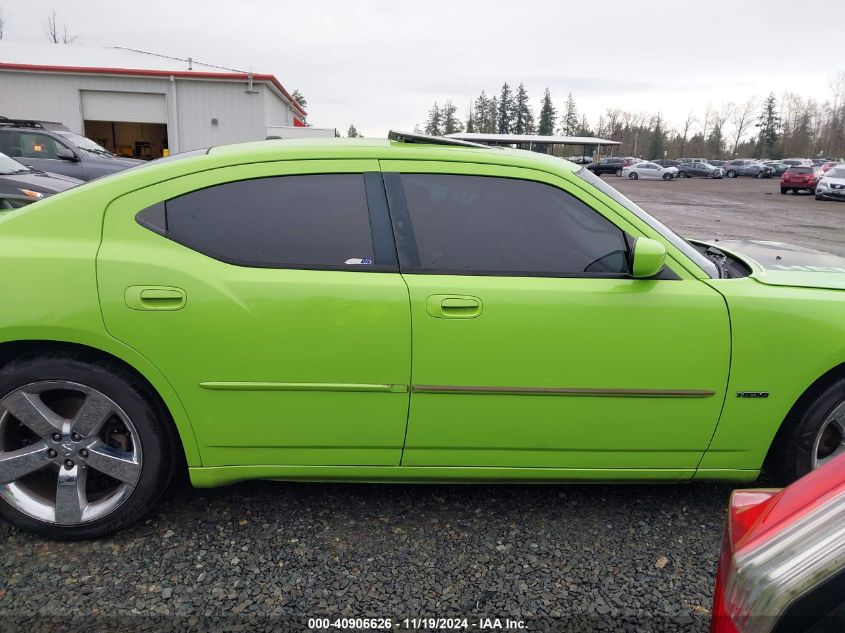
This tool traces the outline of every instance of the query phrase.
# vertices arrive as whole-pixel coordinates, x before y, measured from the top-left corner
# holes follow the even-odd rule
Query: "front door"
[[[172,179],[123,196],[108,207],[96,270],[107,331],[148,357],[172,383],[184,403],[199,443],[203,465],[399,465],[407,418],[410,365],[410,320],[407,289],[398,271],[381,177],[376,161],[311,161],[254,164],[217,169]]]
[[[488,176],[462,174],[460,165],[383,161],[403,274],[410,291],[413,328],[413,373],[409,424],[402,464],[412,466],[556,467],[586,469],[679,469],[672,477],[694,470],[713,435],[723,401],[729,362],[729,326],[725,303],[720,295],[672,261],[658,279],[639,280],[628,277],[628,251],[637,231],[601,202],[556,176],[520,169],[485,167]]]

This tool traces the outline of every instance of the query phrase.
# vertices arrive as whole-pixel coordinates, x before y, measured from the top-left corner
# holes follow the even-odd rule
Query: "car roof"
[[[279,160],[312,159],[357,159],[439,160],[455,162],[477,162],[528,167],[556,171],[563,170],[573,172],[583,168],[565,159],[531,151],[480,146],[398,141],[386,139],[334,138],[312,138],[308,139],[275,139],[213,147],[208,150],[208,158],[224,159],[231,164]]]

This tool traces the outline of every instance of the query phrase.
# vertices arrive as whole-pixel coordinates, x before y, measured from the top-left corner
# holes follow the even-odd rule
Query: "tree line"
[[[725,101],[718,105],[710,103],[698,109],[690,110],[680,126],[670,127],[661,113],[637,113],[610,107],[591,125],[585,114],[579,112],[571,92],[558,110],[547,87],[539,104],[539,115],[535,118],[525,86],[521,82],[515,90],[506,81],[498,93],[491,96],[485,91],[471,101],[463,117],[451,99],[436,101],[429,110],[424,124],[415,126],[417,132],[434,135],[442,135],[461,132],[579,136],[593,136],[622,142],[614,153],[649,158],[692,156],[710,159],[741,157],[763,158],[810,157],[818,156],[845,157],[845,73],[840,73],[829,80],[829,96],[822,101],[787,91],[778,96],[773,92],[762,98],[752,97],[740,103]],[[544,146],[534,146],[537,151],[547,151]]]

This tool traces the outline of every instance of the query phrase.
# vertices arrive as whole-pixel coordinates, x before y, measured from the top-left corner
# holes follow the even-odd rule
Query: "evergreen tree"
[[[530,107],[528,95],[523,83],[519,84],[515,100],[515,110],[512,131],[517,134],[529,134],[533,133],[534,124],[533,119],[533,114]]]
[[[491,131],[488,126],[489,122],[489,118],[490,100],[487,96],[485,91],[483,91],[476,100],[474,107],[474,123],[476,132],[487,133]]]
[[[541,102],[541,107],[538,121],[537,132],[540,135],[553,135],[555,122],[557,113],[552,101],[548,87],[546,87],[543,98]],[[543,153],[547,153],[548,149],[547,144],[535,144],[533,150]]]
[[[354,125],[355,124],[350,124],[350,125],[347,132],[347,137],[350,138],[355,138],[360,137],[360,135]]]
[[[579,121],[575,102],[571,92],[569,92],[563,116],[561,120],[561,133],[566,136],[571,136],[576,135],[579,125]]]
[[[498,99],[494,96],[488,101],[488,110],[485,119],[485,126],[484,133],[493,134],[498,132]]]
[[[648,154],[651,160],[663,159],[664,155],[665,141],[666,134],[662,125],[660,114],[659,113],[655,119],[654,128],[651,133],[651,138],[648,151]]]
[[[425,134],[433,136],[438,136],[442,135],[442,118],[440,109],[436,101],[431,109],[430,109],[428,118],[425,125]]]
[[[457,115],[457,109],[451,100],[447,100],[440,112],[442,124],[442,134],[446,135],[462,131],[463,127]]]
[[[515,104],[513,95],[508,83],[506,81],[502,87],[499,99],[497,123],[497,133],[502,134],[507,134],[511,132],[513,118],[515,110]]]
[[[768,157],[772,148],[777,142],[780,136],[781,120],[778,114],[776,98],[774,93],[770,93],[763,104],[762,110],[756,125],[759,131],[758,136],[759,147],[763,158]]]
[[[471,100],[468,112],[466,124],[466,132],[471,133],[476,132],[475,115],[475,100]]]
[[[307,100],[303,94],[297,89],[291,93],[291,96],[304,110],[307,106]],[[302,120],[305,123],[307,123],[306,118],[307,117],[303,117]]]

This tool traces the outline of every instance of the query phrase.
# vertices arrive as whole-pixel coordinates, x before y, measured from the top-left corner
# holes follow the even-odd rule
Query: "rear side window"
[[[814,174],[814,169],[810,167],[806,167],[790,166],[787,171],[791,174]]]
[[[515,179],[475,176],[428,174],[403,174],[401,177],[419,257],[419,268],[424,271],[458,274],[492,274],[566,276],[580,276],[594,274],[623,274],[628,272],[626,237],[622,231],[601,215],[568,193],[547,184]]]
[[[201,253],[226,262],[245,266],[286,268],[372,270],[379,267],[375,260],[363,174],[326,174],[314,175],[271,177],[225,183],[189,193],[144,210],[137,217],[139,223]]]

